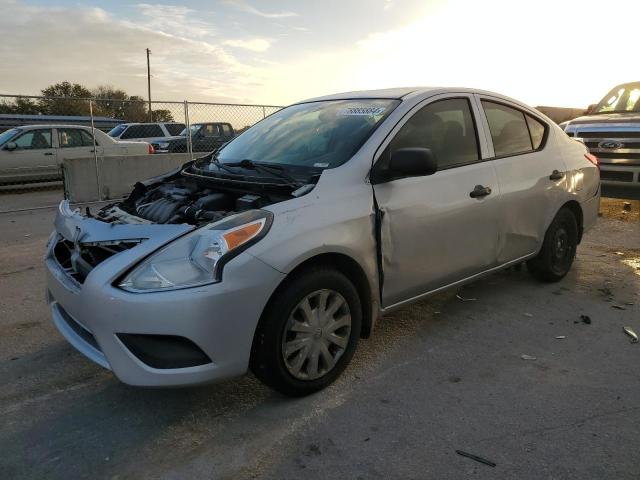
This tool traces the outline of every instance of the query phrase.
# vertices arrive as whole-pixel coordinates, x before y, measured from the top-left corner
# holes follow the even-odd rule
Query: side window
[[[175,123],[177,124],[166,124],[165,126],[170,135],[174,136],[178,136],[185,129],[185,125],[183,124]]]
[[[222,124],[222,127],[223,135],[227,136],[231,135],[231,129],[229,125],[227,124]]]
[[[546,129],[545,125],[536,119],[528,115],[525,115],[534,150],[536,150],[540,148],[542,144],[544,137]]]
[[[27,150],[46,149],[52,147],[52,130],[38,129],[26,132],[20,136],[14,141],[19,149]]]
[[[161,128],[158,124],[142,124],[138,125],[132,125],[122,134],[121,139],[135,139],[140,138],[161,137],[165,136]]]
[[[69,148],[80,147],[84,146],[82,133],[87,133],[83,131],[78,129],[60,129],[59,127],[58,132],[59,144],[60,148]]]
[[[218,125],[214,124],[206,124],[202,130],[203,135],[206,137],[216,137],[220,136],[219,127]]]
[[[401,129],[391,143],[390,148],[391,153],[398,149],[415,147],[431,149],[435,155],[438,162],[438,169],[451,167],[479,160],[479,153],[476,130],[469,101],[463,98],[438,100],[426,106],[417,112]]]
[[[533,149],[524,113],[516,109],[500,104],[488,101],[482,100],[482,104],[487,118],[496,156],[505,156],[528,152]]]
[[[80,133],[82,138],[82,142],[83,146],[89,146],[93,147],[93,139],[92,135],[88,132],[84,130],[80,130]]]

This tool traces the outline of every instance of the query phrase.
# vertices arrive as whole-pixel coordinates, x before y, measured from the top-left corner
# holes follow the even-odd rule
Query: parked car
[[[611,197],[640,199],[640,81],[616,86],[597,104],[590,106],[587,115],[560,124],[568,135],[584,142],[592,154],[596,155],[600,163],[602,188],[603,195]]]
[[[198,123],[190,125],[192,148],[192,152],[212,152],[233,138],[235,134],[233,127],[228,123],[211,122],[207,123]],[[183,153],[188,151],[187,129],[185,128],[179,135],[171,138],[155,139],[151,141],[156,153]]]
[[[126,200],[106,206],[88,217],[61,202],[46,255],[48,299],[55,325],[73,346],[128,384],[142,386],[194,385],[239,375],[251,368],[258,378],[286,395],[305,395],[329,385],[347,366],[361,337],[369,337],[379,316],[446,288],[453,288],[509,266],[526,262],[535,279],[556,282],[568,274],[583,234],[596,221],[600,198],[598,166],[583,144],[567,137],[555,123],[522,103],[494,93],[468,89],[404,88],[333,95],[294,104],[264,119],[217,151],[162,176],[137,184]]]
[[[157,139],[172,137],[179,135],[185,128],[185,124],[176,122],[169,122],[165,123],[127,123],[116,126],[108,132],[108,135],[117,140],[134,140],[150,142]]]
[[[0,185],[30,183],[45,181],[53,181],[61,179],[60,166],[65,158],[89,157],[94,155],[94,142],[91,128],[74,125],[38,125],[13,128],[0,134]],[[151,144],[136,142],[117,142],[102,131],[95,129],[95,142],[98,155],[136,155],[153,153]]]

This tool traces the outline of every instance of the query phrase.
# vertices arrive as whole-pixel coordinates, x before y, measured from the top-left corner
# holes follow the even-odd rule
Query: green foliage
[[[165,109],[157,109],[159,110],[154,110],[152,111],[152,115],[153,121],[158,122],[173,122],[174,120],[172,113],[169,110]]]

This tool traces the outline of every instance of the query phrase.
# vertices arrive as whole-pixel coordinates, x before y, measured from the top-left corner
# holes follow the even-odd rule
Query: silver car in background
[[[61,180],[61,166],[65,159],[99,156],[122,155],[144,155],[154,153],[149,143],[116,141],[100,130],[78,125],[34,125],[17,127],[0,133],[0,185],[31,183]]]
[[[545,116],[524,104],[494,93],[468,89],[403,88],[340,94],[304,101],[272,114],[217,151],[160,177],[137,184],[129,197],[85,217],[62,202],[46,252],[48,297],[55,325],[73,346],[129,384],[143,386],[194,385],[240,375],[251,368],[258,378],[284,394],[300,397],[330,385],[348,364],[360,339],[371,335],[377,317],[442,289],[457,286],[523,261],[536,279],[557,282],[569,272],[583,233],[596,221],[600,198],[598,160]]]

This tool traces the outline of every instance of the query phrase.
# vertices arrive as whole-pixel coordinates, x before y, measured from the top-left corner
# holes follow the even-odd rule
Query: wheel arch
[[[584,228],[583,227],[584,216],[582,208],[579,202],[575,200],[570,200],[565,202],[558,211],[564,208],[570,210],[576,219],[577,224],[578,228],[578,244],[581,242]]]
[[[254,343],[255,341],[255,335],[260,329],[260,327],[265,317],[265,313],[269,308],[272,302],[281,290],[287,287],[288,282],[305,271],[318,267],[328,268],[332,268],[338,271],[347,277],[353,284],[357,291],[361,301],[362,311],[362,325],[360,338],[368,338],[371,334],[374,321],[373,294],[372,289],[364,269],[355,259],[343,253],[329,252],[320,253],[306,259],[294,267],[280,283],[271,295],[264,308],[254,334]]]

